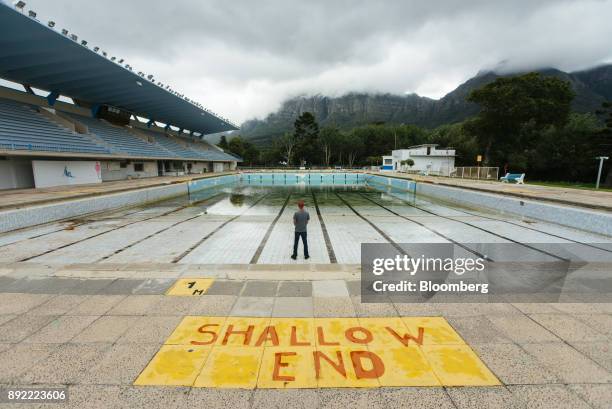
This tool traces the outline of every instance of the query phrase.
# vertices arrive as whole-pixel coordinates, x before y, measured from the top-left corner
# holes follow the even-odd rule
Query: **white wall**
[[[34,187],[34,179],[31,160],[23,158],[10,158],[0,159],[0,189],[30,188]]]
[[[130,178],[142,178],[159,176],[158,175],[157,161],[131,161],[127,163],[125,168],[120,167],[120,161],[101,161],[102,173],[102,180],[105,181],[124,180]],[[143,171],[136,171],[134,165],[136,163],[143,163]]]
[[[35,185],[38,188],[44,187],[98,183],[102,183],[101,169],[101,165],[99,161],[57,161],[33,160],[32,163]]]

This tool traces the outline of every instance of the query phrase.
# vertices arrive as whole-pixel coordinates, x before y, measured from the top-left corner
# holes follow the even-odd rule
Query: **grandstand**
[[[66,184],[93,183],[131,178],[224,171],[235,169],[240,159],[205,141],[203,135],[238,129],[236,125],[204,108],[199,104],[141,72],[135,73],[131,66],[93,47],[65,29],[58,31],[51,22],[44,25],[33,11],[25,13],[23,1],[13,6],[0,1],[0,78],[13,86],[0,86],[0,189],[52,186]]]

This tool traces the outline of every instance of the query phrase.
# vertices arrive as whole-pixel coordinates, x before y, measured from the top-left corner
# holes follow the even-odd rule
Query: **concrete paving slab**
[[[7,293],[0,293],[0,315],[9,314],[21,314],[47,301],[52,296],[48,295],[25,294]]]
[[[80,283],[74,287],[69,289],[64,292],[65,294],[88,295],[94,295],[99,294],[103,289],[111,284],[116,279],[103,278],[105,279],[82,279]]]
[[[581,321],[590,327],[602,333],[607,335],[608,337],[612,337],[612,314],[577,314],[572,316]]]
[[[390,317],[397,316],[398,314],[393,303],[390,302],[364,303],[363,304],[360,296],[352,296],[351,299],[353,303],[357,317]]]
[[[247,281],[241,294],[241,296],[252,297],[272,297],[276,296],[278,285],[279,283],[276,281],[272,281],[258,280],[256,281]]]
[[[58,348],[58,344],[30,344],[20,343],[7,350],[0,353],[0,368],[3,368],[0,372],[0,383],[8,384],[13,383],[20,379],[20,376],[29,370],[34,366],[45,360]]]
[[[134,279],[117,279],[109,285],[105,287],[100,290],[99,294],[108,295],[112,295],[131,294],[134,289],[140,286],[144,283],[144,280]]]
[[[560,313],[560,311],[554,308],[552,303],[512,303],[513,306],[525,314],[548,313]]]
[[[86,300],[89,296],[73,295],[67,295],[59,294],[43,304],[27,312],[28,315],[62,315],[74,308]]]
[[[560,382],[555,375],[551,373],[533,357],[517,345],[511,344],[472,344],[471,346],[481,359],[496,375],[504,384],[547,384]]]
[[[12,320],[18,316],[17,314],[8,314],[4,315],[0,315],[0,325]]]
[[[270,317],[272,313],[274,301],[274,297],[239,297],[236,301],[231,311],[232,316]]]
[[[207,295],[200,297],[198,302],[194,305],[190,311],[190,315],[220,316],[228,316],[238,297],[230,295]]]
[[[454,405],[444,388],[417,388],[380,388],[380,395],[385,408],[401,408],[407,405],[413,406],[417,405],[421,409],[455,409]]]
[[[121,390],[119,386],[99,385],[78,384],[68,386],[69,399],[68,408],[74,409],[78,409],[86,407],[89,409],[106,409],[110,407],[115,408],[127,407],[120,401],[119,397]]]
[[[102,316],[95,321],[74,338],[71,341],[75,343],[113,343],[120,337],[133,325],[137,322],[138,317],[128,316]]]
[[[182,316],[148,316],[144,317],[137,317],[137,321],[116,341],[119,344],[133,343],[134,344],[143,344],[147,343],[156,344],[162,344],[174,330],[182,319]]]
[[[109,315],[147,315],[157,303],[159,303],[164,296],[162,295],[129,295],[113,306],[107,313]]]
[[[189,313],[195,306],[200,301],[200,297],[184,297],[162,296],[158,302],[152,305],[150,309],[147,313],[147,315],[167,316],[178,315],[189,315]]]
[[[139,285],[132,290],[132,294],[141,295],[150,295],[165,294],[175,281],[173,278],[156,278],[154,279],[149,279],[145,280]]]
[[[572,342],[598,342],[609,341],[609,337],[568,315],[560,314],[531,314],[529,317],[565,341]]]
[[[318,392],[320,408],[331,409],[343,409],[350,408],[369,409],[386,408],[385,403],[382,397],[377,389],[336,389],[330,388],[328,389],[319,389]]]
[[[60,384],[68,384],[81,383],[81,378],[85,371],[91,367],[92,363],[98,361],[109,348],[110,344],[89,344],[85,345],[73,344],[64,344],[59,346],[49,357],[33,365],[19,380],[26,383],[32,384],[37,383]]]
[[[612,375],[593,361],[570,346],[563,343],[547,343],[543,344],[526,344],[522,347],[550,372],[559,378],[565,383],[569,384],[582,383],[608,383],[612,382]]]
[[[598,364],[612,373],[612,348],[610,340],[605,342],[571,342],[572,346]]]
[[[312,297],[312,282],[308,281],[280,281],[278,289],[278,297]]]
[[[573,392],[565,385],[518,385],[507,387],[516,398],[524,403],[528,408],[549,409],[588,409],[592,407]]]
[[[192,388],[187,399],[186,407],[221,408],[246,409],[259,407],[266,408],[273,408],[273,402],[267,401],[261,406],[257,406],[252,400],[253,391],[240,389],[218,389]],[[287,408],[288,403],[286,401],[283,408]]]
[[[447,317],[447,319],[450,324],[461,336],[467,343],[472,344],[507,343],[512,343],[512,341],[504,334],[499,331],[487,317],[481,316],[474,317]],[[459,308],[463,304],[457,304]]]
[[[39,331],[57,318],[57,316],[22,315],[0,326],[0,342],[4,342],[15,343],[19,342],[33,334]]]
[[[257,389],[253,391],[252,404],[251,408],[274,409],[285,409],[289,407],[297,409],[310,409],[319,408],[319,396],[316,390],[310,389],[291,389],[287,390],[271,389]]]
[[[25,342],[32,343],[64,343],[69,341],[99,318],[99,316],[61,316],[51,321],[44,327],[25,339]]]
[[[313,301],[312,297],[276,297],[274,300],[274,305],[272,313],[272,317],[313,317]]]
[[[442,313],[437,307],[438,304],[434,303],[415,303],[393,302],[393,304],[399,315],[404,316],[441,316]],[[391,298],[392,302],[393,300],[392,296]]]
[[[356,317],[356,313],[351,299],[348,297],[326,297],[322,298],[316,297],[313,298],[313,305],[314,317]]]
[[[350,296],[360,296],[361,294],[361,281],[359,280],[347,280],[346,283],[348,291]]]
[[[610,385],[600,384],[583,384],[581,385],[568,385],[568,389],[569,389],[578,395],[595,409],[606,409],[610,407],[610,402],[612,402],[612,389]]]
[[[525,315],[520,315],[498,316],[492,315],[487,317],[502,334],[506,337],[517,343],[528,343],[557,342],[559,338],[547,329]]]
[[[208,295],[233,295],[238,296],[241,292],[245,284],[243,281],[234,280],[230,281],[224,280],[215,280],[207,292]]]
[[[189,392],[189,388],[181,388],[173,387],[169,388],[159,387],[154,388],[138,387],[122,387],[119,398],[122,403],[121,407],[137,409],[169,409],[186,407],[187,398]]]
[[[342,280],[318,280],[312,282],[313,290],[313,297],[349,297],[349,293],[346,285],[346,281]]]
[[[67,315],[102,315],[106,313],[127,296],[124,295],[93,295],[67,313]]]
[[[483,388],[479,387],[471,388],[448,388],[447,390],[457,409],[514,409],[522,408],[527,409],[528,406],[516,399],[509,390],[502,386],[496,387]]]
[[[111,385],[131,385],[142,370],[156,353],[159,348],[157,344],[146,344],[116,344],[107,349],[82,376],[79,383],[85,383]]]

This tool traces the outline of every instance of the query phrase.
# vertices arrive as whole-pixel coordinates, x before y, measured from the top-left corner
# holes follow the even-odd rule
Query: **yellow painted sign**
[[[501,384],[443,317],[348,318],[263,318],[186,316],[136,380],[134,385],[174,385],[217,388],[295,388],[413,386],[488,386]]]
[[[185,278],[183,279],[178,279],[175,283],[166,293],[166,295],[179,296],[199,296],[204,295],[214,281],[214,279],[206,278]]]

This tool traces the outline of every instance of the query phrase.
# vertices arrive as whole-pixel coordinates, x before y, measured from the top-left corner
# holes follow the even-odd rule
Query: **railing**
[[[499,176],[499,167],[457,167],[451,172],[450,177],[457,178],[469,179],[488,180],[498,180]]]
[[[106,149],[102,148],[92,147],[94,148],[88,148],[70,145],[62,147],[42,144],[32,144],[0,143],[0,148],[11,150],[45,151],[52,152],[67,152],[96,153],[109,153]]]

